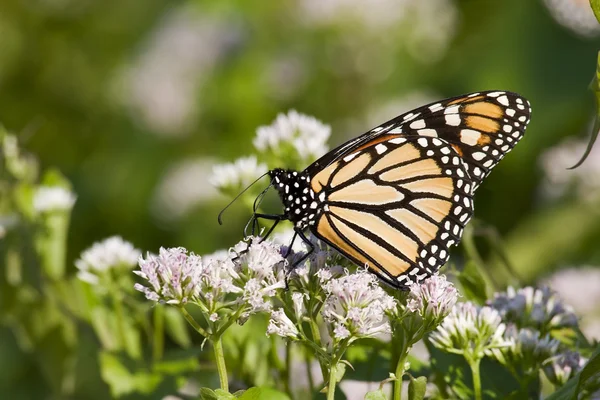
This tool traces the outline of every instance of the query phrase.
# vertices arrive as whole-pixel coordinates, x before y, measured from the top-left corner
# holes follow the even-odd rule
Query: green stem
[[[395,372],[396,377],[396,381],[394,383],[393,396],[393,400],[401,400],[402,380],[405,370],[405,366],[406,362],[407,352],[403,351],[399,357]]]
[[[216,361],[217,369],[219,374],[220,384],[220,388],[225,391],[229,392],[228,378],[227,373],[221,338],[222,337],[215,337],[213,341],[213,347]]]
[[[125,330],[124,317],[123,306],[121,301],[120,294],[113,286],[110,290],[111,299],[115,313],[116,319],[117,334],[119,339],[119,349],[125,349],[129,355],[131,355],[127,343],[127,338]],[[114,281],[112,284],[114,285]]]
[[[337,366],[338,362],[337,358],[333,358],[332,361],[330,368],[329,375],[329,379],[327,393],[327,400],[334,400],[335,396],[336,379],[337,371]]]
[[[480,359],[472,360],[467,359],[471,369],[473,381],[473,385],[475,400],[481,400],[482,398],[481,386],[480,371]]]
[[[314,382],[312,375],[311,364],[311,358],[310,353],[307,348],[303,349],[305,354],[305,360],[306,368],[308,383],[310,390],[311,396],[315,389]]]
[[[164,350],[164,316],[165,310],[163,305],[157,304],[154,309],[153,322],[154,322],[153,327],[152,354],[153,361],[156,362],[162,359]]]
[[[292,349],[293,343],[289,340],[286,344],[285,353],[285,368],[283,377],[284,381],[284,387],[286,392],[293,398],[291,391],[290,384],[290,376],[292,365]]]
[[[322,344],[318,325],[312,317],[309,321],[309,325],[310,325],[313,342],[317,344],[318,346],[322,346]],[[317,357],[317,361],[318,361],[320,366],[323,378],[323,380],[325,380],[327,375],[327,369],[321,357]]]
[[[183,306],[179,308],[184,316],[184,317],[197,332],[204,337],[208,339],[209,335],[194,319],[187,311]]]

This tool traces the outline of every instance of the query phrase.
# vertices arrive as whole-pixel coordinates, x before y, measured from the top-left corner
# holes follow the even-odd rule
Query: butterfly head
[[[278,191],[280,197],[285,208],[285,215],[299,227],[303,228],[307,226],[309,221],[308,216],[313,211],[309,207],[313,201],[314,193],[310,187],[310,179],[307,173],[292,170],[274,169],[268,172],[271,179],[271,183]]]

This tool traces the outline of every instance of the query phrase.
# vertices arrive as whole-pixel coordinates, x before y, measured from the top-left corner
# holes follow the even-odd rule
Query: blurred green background
[[[257,126],[270,124],[276,114],[293,108],[333,125],[332,147],[408,109],[442,98],[480,90],[497,89],[515,91],[529,99],[533,108],[532,120],[525,138],[489,177],[476,196],[476,217],[486,226],[496,227],[503,240],[506,252],[519,277],[527,284],[566,267],[600,265],[600,153],[595,151],[578,171],[565,170],[581,157],[594,115],[593,98],[587,88],[595,71],[600,31],[586,0],[381,0],[185,1],[145,0],[3,0],[0,6],[0,123],[17,135],[23,147],[39,157],[42,168],[56,166],[72,183],[77,199],[73,212],[68,242],[68,267],[75,271],[72,261],[93,242],[118,233],[144,251],[155,251],[161,246],[184,246],[201,254],[228,247],[241,239],[242,226],[249,216],[242,206],[232,209],[224,226],[218,226],[216,214],[230,199],[219,195],[208,182],[213,164],[232,160],[249,153]],[[488,256],[489,244],[481,240],[482,253]],[[570,148],[562,144],[566,138],[577,138]],[[515,281],[498,272],[500,283]],[[498,265],[490,255],[491,270]]]

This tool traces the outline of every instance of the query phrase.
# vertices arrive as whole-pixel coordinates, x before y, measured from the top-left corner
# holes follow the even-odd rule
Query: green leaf
[[[265,387],[254,387],[245,391],[239,398],[239,400],[290,400],[290,398],[284,393],[271,388]]]
[[[170,338],[181,347],[185,348],[189,348],[192,344],[187,324],[181,312],[175,307],[164,307],[165,325],[166,330]]]
[[[590,88],[594,94],[596,106],[596,116],[589,142],[583,155],[579,161],[573,166],[568,169],[574,169],[581,165],[588,157],[592,149],[600,131],[600,53],[599,51],[597,61],[596,72],[592,81]],[[598,18],[600,14],[600,0],[590,0],[596,16]]]
[[[590,4],[593,11],[595,15],[597,20],[600,22],[600,0],[590,0]]]
[[[336,377],[335,375],[336,382],[341,382],[345,374],[347,367],[348,366],[344,363],[341,362],[337,363],[335,373],[336,371]]]
[[[153,393],[163,379],[159,374],[149,372],[142,370],[138,370],[130,371],[128,367],[124,364],[120,358],[114,354],[107,352],[100,353],[100,365],[101,375],[104,381],[109,385],[111,393],[113,397],[120,397],[124,395],[137,392],[147,394]]]
[[[458,276],[459,281],[463,290],[463,293],[467,299],[475,302],[479,304],[484,304],[487,299],[487,286],[486,281],[482,275],[477,264],[473,261],[468,261],[464,268]]]
[[[209,388],[203,387],[204,388],[200,388],[199,398],[202,400],[216,400],[218,399],[217,394],[213,390]]]
[[[558,390],[547,398],[547,400],[566,400],[577,399],[580,392],[590,378],[593,378],[596,374],[600,373],[600,345],[588,362],[580,372],[573,377],[563,386]]]
[[[364,400],[387,400],[388,398],[382,389],[377,390],[369,392],[365,395]]]
[[[414,379],[411,375],[408,387],[408,396],[409,400],[423,400],[425,396],[427,380],[427,378],[423,376]]]

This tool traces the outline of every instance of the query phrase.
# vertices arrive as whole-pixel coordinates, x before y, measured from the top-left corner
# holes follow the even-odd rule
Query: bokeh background
[[[568,170],[585,151],[594,116],[593,96],[588,90],[600,47],[600,28],[585,0],[294,0],[251,2],[240,1],[94,0],[3,0],[0,11],[0,123],[17,135],[23,147],[38,156],[42,167],[57,167],[72,183],[76,198],[68,241],[68,264],[74,273],[73,261],[93,242],[118,233],[144,251],[155,251],[161,246],[184,246],[201,254],[228,247],[239,240],[249,214],[244,207],[233,207],[220,227],[215,216],[229,200],[209,184],[213,166],[252,153],[252,141],[258,126],[270,124],[278,113],[294,109],[332,125],[332,147],[398,114],[428,102],[473,91],[496,89],[516,91],[530,100],[534,112],[525,138],[486,181],[476,196],[476,218],[507,255],[516,275],[507,274],[488,239],[477,240],[498,284],[550,282],[583,316],[582,326],[594,337],[600,337],[598,306],[600,298],[600,151],[594,151],[580,169]]]

